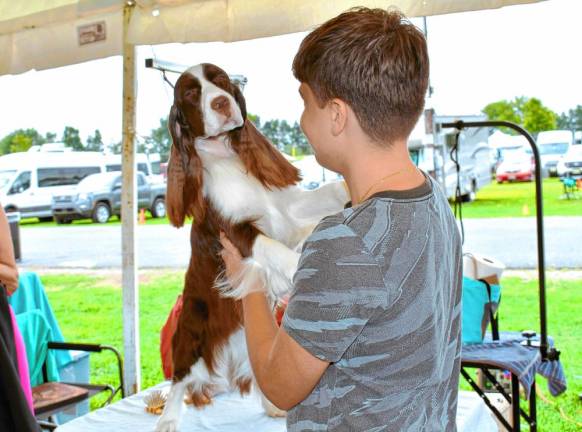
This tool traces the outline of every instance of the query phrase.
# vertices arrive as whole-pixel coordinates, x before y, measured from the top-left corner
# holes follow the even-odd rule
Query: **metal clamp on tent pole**
[[[554,348],[549,348],[547,337],[546,289],[545,272],[545,253],[544,242],[543,219],[542,183],[541,168],[541,161],[539,151],[533,137],[524,129],[518,125],[505,121],[483,121],[465,122],[461,120],[454,122],[442,123],[440,127],[447,128],[455,128],[459,130],[476,127],[507,127],[516,131],[526,138],[533,152],[535,162],[536,210],[537,241],[538,251],[539,304],[540,314],[540,349],[542,360],[559,360],[559,351]]]
[[[171,62],[160,60],[153,58],[145,58],[145,67],[158,70],[162,72],[164,80],[173,88],[173,84],[167,79],[165,73],[169,72],[174,73],[180,74],[189,68],[187,66]],[[248,81],[248,80],[245,76],[237,74],[231,75],[230,73],[229,76],[230,80],[239,87],[242,92]]]

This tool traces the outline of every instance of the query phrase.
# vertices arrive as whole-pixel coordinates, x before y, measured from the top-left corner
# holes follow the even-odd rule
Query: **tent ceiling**
[[[513,4],[533,3],[540,0],[392,0],[386,1],[370,0],[245,0],[137,0],[132,14],[127,41],[136,45],[149,45],[176,42],[185,42],[233,41],[265,37],[308,30],[335,15],[351,7],[359,5],[378,7],[396,6],[409,16],[426,16],[482,9],[496,8]],[[0,0],[0,75],[21,73],[31,69],[41,70],[121,54],[122,46],[122,12],[126,0],[48,0],[26,1]]]

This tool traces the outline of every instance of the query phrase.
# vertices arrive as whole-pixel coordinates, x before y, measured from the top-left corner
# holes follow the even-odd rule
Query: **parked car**
[[[535,174],[535,161],[532,153],[527,151],[523,146],[517,149],[509,150],[506,149],[503,153],[503,159],[497,168],[496,173],[496,179],[499,184],[505,181],[533,181]]]
[[[107,172],[90,175],[83,179],[71,193],[53,196],[51,208],[54,220],[59,224],[68,224],[73,220],[90,218],[97,223],[106,223],[113,214],[120,217],[121,209],[121,192],[122,178],[120,172]],[[165,184],[149,182],[142,172],[137,172],[137,191],[138,209],[148,209],[154,218],[166,217],[165,199],[166,188]]]
[[[566,154],[568,150],[574,143],[574,134],[568,130],[555,130],[551,131],[543,131],[538,134],[537,139],[537,143],[540,154],[542,169],[550,176],[557,176],[557,165],[562,156]]]
[[[557,168],[557,172],[560,177],[565,176],[582,176],[582,145],[573,145],[558,163]]]

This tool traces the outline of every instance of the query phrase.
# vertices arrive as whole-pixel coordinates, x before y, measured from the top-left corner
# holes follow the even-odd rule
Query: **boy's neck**
[[[426,180],[411,160],[408,151],[406,141],[400,141],[384,147],[374,144],[364,143],[356,144],[350,157],[346,162],[343,174],[349,189],[353,206],[359,204],[378,192],[386,190],[405,190],[412,189],[420,185]]]

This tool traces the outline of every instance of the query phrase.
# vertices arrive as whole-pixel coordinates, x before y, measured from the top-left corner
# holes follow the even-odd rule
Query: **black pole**
[[[540,322],[540,349],[542,360],[556,360],[558,356],[558,352],[554,349],[548,350],[547,334],[546,295],[545,266],[543,215],[542,184],[542,167],[538,148],[532,136],[523,128],[513,123],[505,121],[483,121],[465,122],[460,120],[455,122],[443,123],[440,125],[444,128],[454,128],[461,130],[465,128],[478,127],[507,127],[516,131],[525,137],[533,151],[535,163],[536,209],[537,240],[538,260],[539,296]]]

